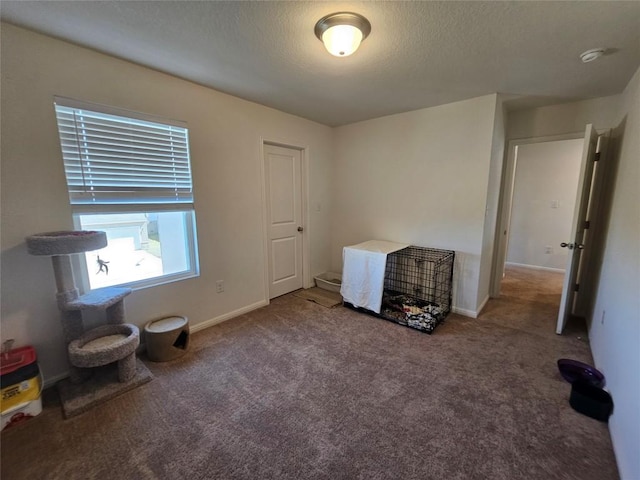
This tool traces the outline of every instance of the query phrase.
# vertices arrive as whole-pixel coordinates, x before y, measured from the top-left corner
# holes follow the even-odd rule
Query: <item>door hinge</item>
[[[590,221],[586,220],[588,221],[584,221],[584,225],[583,228],[585,229],[589,229],[590,227]]]
[[[580,291],[579,290],[580,285],[577,282],[574,287],[574,291],[576,292]]]
[[[594,162],[596,162],[600,160],[601,154],[600,152],[596,152],[594,158]]]

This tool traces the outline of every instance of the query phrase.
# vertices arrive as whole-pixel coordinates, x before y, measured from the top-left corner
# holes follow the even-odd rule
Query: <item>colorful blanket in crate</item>
[[[393,321],[397,323],[429,333],[433,332],[435,328],[444,318],[448,312],[439,305],[421,300],[411,296],[397,292],[385,290],[383,294],[382,306],[380,314],[386,319]]]

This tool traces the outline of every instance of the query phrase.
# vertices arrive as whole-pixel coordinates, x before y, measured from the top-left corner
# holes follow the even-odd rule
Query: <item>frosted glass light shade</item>
[[[368,36],[371,31],[371,26],[368,20],[361,15],[351,12],[339,12],[327,15],[319,20],[316,24],[314,30],[316,35],[324,44],[326,49],[333,55],[339,57],[345,57],[354,53],[358,48],[361,42]]]
[[[363,36],[362,32],[354,26],[348,25],[337,25],[326,30],[322,36],[322,40],[328,52],[335,56],[344,57],[351,55],[357,50],[362,40]]]

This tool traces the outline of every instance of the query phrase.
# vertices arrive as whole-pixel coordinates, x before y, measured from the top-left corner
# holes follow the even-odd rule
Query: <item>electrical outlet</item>
[[[224,282],[223,280],[220,280],[216,281],[216,291],[217,293],[221,293],[224,292]]]
[[[549,245],[545,246],[545,254],[553,254],[553,246]]]

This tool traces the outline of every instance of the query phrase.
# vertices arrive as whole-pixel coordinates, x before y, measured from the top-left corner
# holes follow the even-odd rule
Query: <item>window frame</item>
[[[179,272],[161,275],[145,279],[115,284],[109,286],[118,287],[127,287],[136,290],[149,288],[154,286],[161,285],[198,277],[200,273],[199,268],[199,261],[197,245],[197,237],[195,213],[194,209],[146,209],[142,210],[138,209],[133,210],[127,209],[128,210],[106,211],[102,210],[98,211],[84,211],[73,212],[74,229],[82,229],[80,215],[107,214],[148,213],[180,212],[184,214],[185,224],[185,231],[189,248],[186,249],[186,256],[190,269]],[[91,290],[91,283],[89,277],[89,266],[84,254],[77,255],[78,259],[77,269],[80,273],[80,281],[85,291]]]
[[[73,224],[75,229],[82,229],[80,216],[117,214],[178,212],[183,213],[185,233],[185,254],[189,269],[180,272],[165,274],[145,279],[111,285],[115,287],[127,287],[137,290],[197,277],[200,275],[196,220],[193,196],[193,186],[191,170],[191,158],[189,148],[189,131],[185,122],[176,121],[113,107],[55,96],[54,101],[54,113],[56,117],[56,124],[61,152],[62,165],[65,170],[65,179],[67,178],[64,154],[60,138],[61,130],[57,121],[58,117],[57,106],[80,109],[102,114],[119,116],[130,119],[175,126],[186,129],[187,155],[191,187],[191,198],[189,202],[183,199],[167,201],[140,202],[114,203],[108,201],[95,203],[73,202],[71,196],[71,187],[66,180],[67,190],[72,211]],[[78,255],[74,261],[76,265],[80,283],[86,292],[92,289],[89,277],[89,266],[85,255]]]

